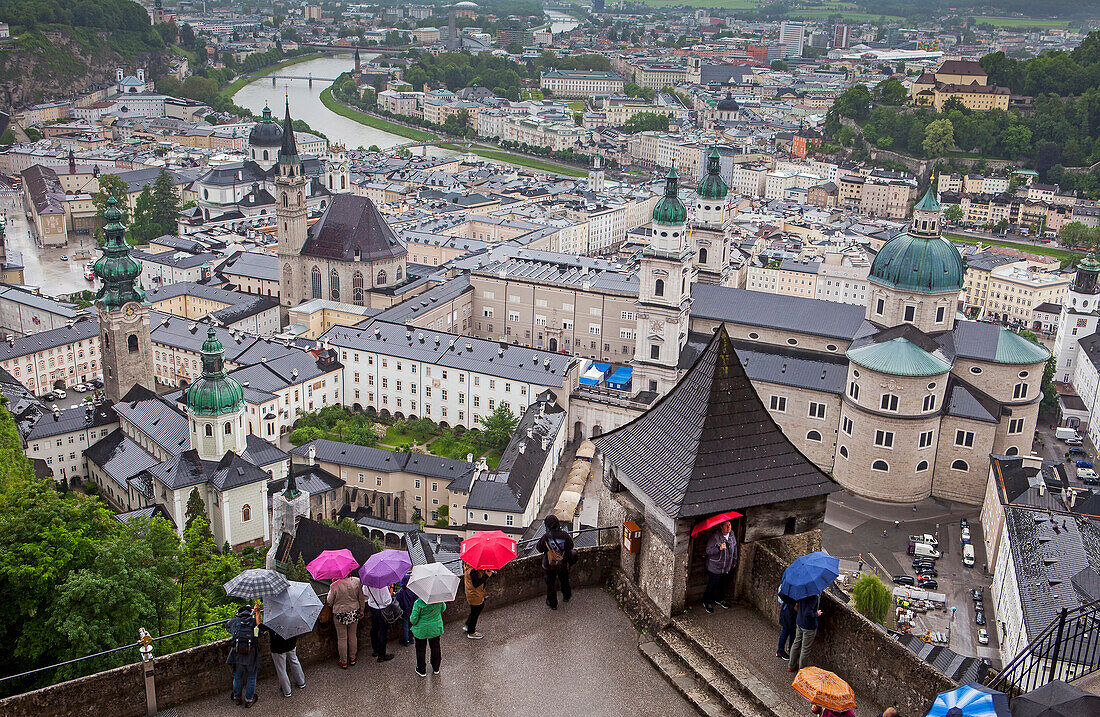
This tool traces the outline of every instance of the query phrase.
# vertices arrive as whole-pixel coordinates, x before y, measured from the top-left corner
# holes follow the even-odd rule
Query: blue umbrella
[[[938,694],[926,717],[1011,717],[1008,698],[1005,694],[990,689],[975,681],[953,690]]]
[[[784,572],[781,589],[782,593],[795,600],[799,600],[809,596],[819,594],[839,576],[839,559],[820,551],[798,557]]]

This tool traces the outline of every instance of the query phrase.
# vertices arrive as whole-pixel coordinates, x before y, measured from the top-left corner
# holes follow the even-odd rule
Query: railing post
[[[1047,682],[1052,682],[1057,678],[1056,673],[1067,614],[1067,609],[1063,608],[1060,612],[1059,619]]]
[[[157,705],[154,668],[152,637],[145,628],[139,628],[139,636],[140,644],[139,651],[141,658],[146,691],[147,717],[153,717],[158,713]]]

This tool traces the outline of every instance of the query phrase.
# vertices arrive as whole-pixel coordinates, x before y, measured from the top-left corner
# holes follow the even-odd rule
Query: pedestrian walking
[[[557,595],[559,583],[563,600],[568,603],[571,598],[571,588],[569,580],[569,565],[574,549],[574,543],[569,533],[561,528],[559,519],[552,514],[544,518],[545,533],[536,544],[536,550],[543,554],[543,566],[547,590],[546,603],[553,611],[558,607]]]
[[[296,653],[296,646],[297,636],[285,639],[266,625],[261,625],[261,632],[267,633],[270,638],[271,655],[281,692],[284,697],[288,698],[292,695],[291,687],[292,681],[298,689],[304,688],[306,683],[303,669]]]
[[[819,594],[813,594],[798,601],[796,606],[795,637],[790,653],[788,668],[790,672],[796,672],[809,664],[809,652],[816,637],[818,626],[818,619],[822,613],[819,607]]]
[[[477,629],[478,618],[484,607],[485,593],[485,584],[495,571],[474,569],[469,565],[465,563],[464,572],[464,590],[470,609],[469,615],[463,629],[469,639],[482,639],[483,635]]]
[[[780,605],[780,622],[781,630],[777,650],[777,658],[790,660],[789,652],[794,640],[796,624],[796,601],[786,595],[780,590],[779,595]]]
[[[241,605],[236,615],[228,620],[226,628],[231,635],[229,655],[226,662],[233,667],[232,692],[232,700],[237,704],[249,708],[257,701],[256,684],[259,665],[258,628],[258,605]]]
[[[383,662],[393,659],[396,655],[386,652],[388,640],[388,623],[383,614],[383,610],[387,608],[393,601],[393,596],[389,586],[378,587],[364,586],[363,590],[365,594],[367,607],[370,611],[370,634],[372,650],[372,655],[376,657],[377,662]]]
[[[412,609],[417,597],[407,586],[408,581],[410,574],[406,574],[402,580],[394,597],[395,600],[402,609],[403,613],[401,624],[401,645],[405,647],[412,645],[414,640],[412,635],[410,619]]]
[[[360,579],[352,573],[346,577],[332,581],[326,600],[331,607],[337,635],[338,655],[338,664],[343,669],[355,664],[357,659],[357,630],[359,621],[363,615],[365,600]]]
[[[726,599],[730,574],[738,562],[738,543],[732,532],[732,523],[728,520],[720,524],[706,543],[706,568],[708,575],[708,581],[703,598],[704,609],[709,613],[713,613],[715,604],[727,610],[731,605]]]
[[[426,677],[426,650],[430,646],[431,663],[434,674],[439,675],[441,662],[440,639],[443,633],[442,613],[446,610],[446,603],[426,603],[418,597],[414,603],[410,618],[413,633],[415,640],[416,662],[415,672],[421,677]]]

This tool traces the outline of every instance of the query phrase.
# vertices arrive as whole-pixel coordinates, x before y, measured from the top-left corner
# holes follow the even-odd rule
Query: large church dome
[[[248,142],[251,147],[278,148],[282,145],[283,131],[278,122],[273,120],[270,108],[265,105],[261,121],[254,125],[249,134]]]
[[[930,189],[914,209],[914,217],[908,231],[897,234],[884,245],[873,262],[869,276],[870,282],[904,290],[932,293],[962,290],[965,267],[962,257],[954,246],[939,234],[940,205]]]
[[[202,415],[220,415],[238,410],[244,404],[243,386],[234,378],[228,375],[224,368],[224,349],[217,337],[214,326],[209,325],[207,339],[202,346],[203,374],[184,392],[183,401],[192,413]]]

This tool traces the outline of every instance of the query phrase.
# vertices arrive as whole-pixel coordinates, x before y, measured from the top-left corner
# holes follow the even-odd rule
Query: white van
[[[933,547],[938,547],[938,541],[932,534],[924,534],[922,535],[910,535],[908,540],[916,544],[924,544]]]
[[[973,567],[975,563],[975,553],[974,546],[969,543],[963,546],[962,559],[964,566]]]
[[[1059,427],[1055,429],[1055,437],[1059,440],[1065,441],[1068,439],[1078,439],[1080,437],[1075,428],[1069,427]]]
[[[929,557],[935,559],[941,558],[941,553],[930,546],[922,543],[919,543],[914,546],[914,555],[918,557]]]

